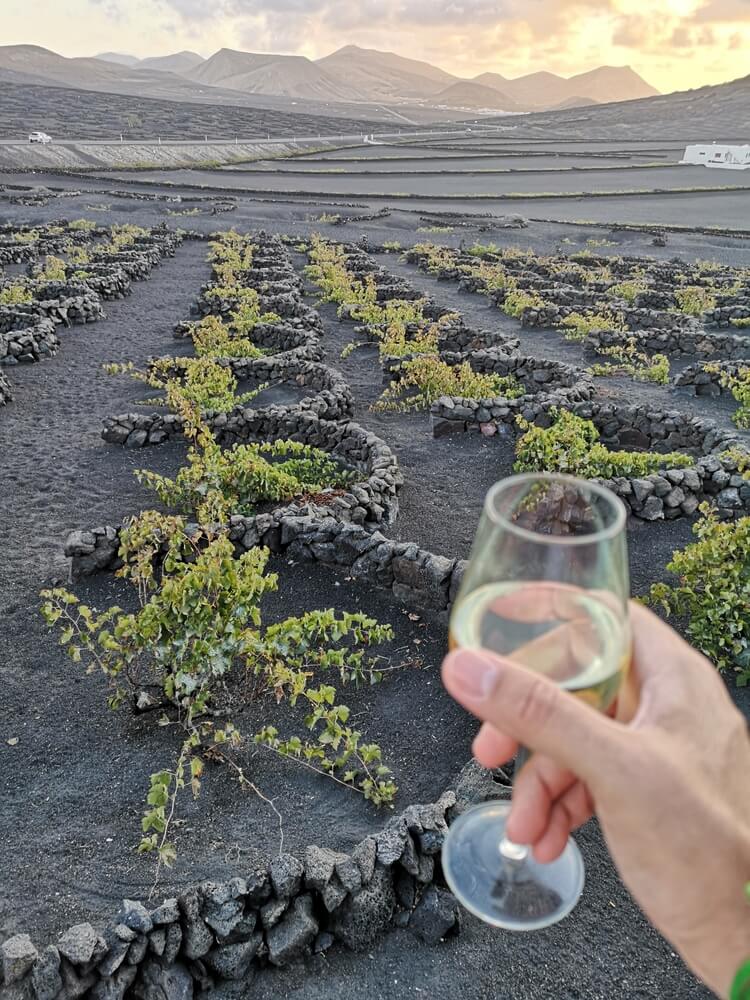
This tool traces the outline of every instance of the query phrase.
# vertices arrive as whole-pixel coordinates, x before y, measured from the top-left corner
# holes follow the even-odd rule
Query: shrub
[[[450,234],[454,232],[454,227],[450,226],[430,225],[432,226],[425,226],[417,228],[417,232],[421,234]]]
[[[543,309],[545,304],[544,300],[535,292],[524,291],[514,287],[506,296],[502,306],[503,311],[510,316],[521,318],[524,312],[528,309]]]
[[[736,318],[731,318],[730,323],[737,328],[750,328],[750,316],[746,317]]]
[[[89,251],[82,246],[74,244],[68,251],[68,258],[71,265],[84,265],[91,262],[91,257]]]
[[[222,366],[210,358],[163,358],[153,361],[148,372],[139,371],[132,363],[108,365],[104,369],[111,375],[127,374],[152,388],[164,390],[164,397],[145,401],[146,405],[168,406],[172,409],[179,409],[183,401],[196,406],[202,411],[227,412],[254,399],[267,386],[263,385],[254,390],[238,396],[236,392],[237,380],[230,368]]]
[[[501,252],[500,247],[494,243],[484,244],[477,241],[466,251],[471,256],[482,258],[489,255],[496,255]]]
[[[45,259],[44,269],[39,275],[37,280],[41,282],[50,282],[55,281],[60,282],[64,282],[67,277],[66,265],[63,260],[55,256],[47,255]]]
[[[146,511],[122,533],[120,576],[130,581],[138,595],[139,610],[128,614],[115,605],[100,613],[81,603],[75,595],[63,589],[42,591],[42,615],[49,626],[60,628],[60,642],[73,661],[105,676],[110,689],[109,704],[114,710],[127,703],[136,711],[161,710],[160,723],[178,728],[182,741],[174,766],[151,775],[139,850],[157,852],[159,863],[170,865],[177,855],[170,834],[177,801],[187,786],[197,798],[206,761],[224,762],[243,785],[264,796],[246,776],[237,756],[247,742],[229,719],[231,703],[271,694],[267,704],[307,702],[306,735],[281,739],[275,726],[267,725],[250,741],[335,779],[378,804],[391,803],[396,791],[377,745],[363,743],[361,732],[348,725],[350,710],[337,702],[336,688],[322,681],[322,675],[336,671],[342,684],[374,682],[383,677],[376,658],[364,656],[366,648],[392,638],[391,630],[362,614],[337,615],[331,610],[315,611],[268,626],[263,623],[263,597],[278,588],[277,576],[266,573],[269,551],[256,548],[237,558],[227,535],[202,532],[188,536],[184,520]],[[158,553],[165,552],[159,573],[153,564]]]
[[[0,289],[0,305],[13,305],[30,304],[33,300],[33,295],[31,289],[25,285],[18,283],[12,283]]]
[[[715,308],[717,300],[710,290],[702,286],[687,286],[675,291],[675,298],[681,311],[687,315],[699,316],[708,310]]]
[[[581,341],[594,332],[604,331],[623,332],[624,326],[621,317],[609,313],[599,312],[601,313],[583,314],[574,311],[563,320],[562,325],[566,329],[565,339],[573,341]]]
[[[625,346],[598,347],[597,352],[603,356],[612,357],[616,361],[605,364],[594,364],[589,369],[590,373],[595,376],[626,374],[638,381],[644,381],[665,385],[669,384],[670,368],[670,362],[666,355],[656,354],[651,357],[637,350],[635,340],[631,338]]]
[[[750,516],[722,523],[706,503],[700,509],[704,516],[692,529],[699,540],[676,553],[666,568],[680,579],[676,585],[657,583],[651,587],[648,602],[654,605],[660,605],[669,616],[676,615],[684,619],[691,642],[714,662],[720,670],[730,669],[738,672],[737,683],[744,687],[750,680]]]
[[[194,326],[192,330],[192,339],[198,357],[203,358],[239,357],[256,358],[263,356],[265,352],[256,346],[250,339],[241,337],[233,337],[229,328],[221,319],[210,314]]]
[[[71,230],[92,233],[97,229],[97,225],[95,222],[88,220],[82,218],[82,219],[75,220],[69,223],[69,227]]]
[[[433,355],[417,357],[402,364],[398,378],[383,394],[380,399],[372,408],[377,411],[397,411],[402,412],[425,409],[442,396],[473,399],[487,399],[499,397],[514,398],[522,396],[525,390],[514,377],[474,372],[467,361],[455,367],[449,365]],[[416,393],[403,398],[403,394],[411,389],[417,389]]]
[[[402,246],[400,242],[396,241],[387,241],[383,243],[383,249],[387,252],[397,252],[401,250]]]
[[[162,503],[190,516],[196,515],[200,524],[226,523],[231,515],[240,514],[248,516],[256,513],[259,505],[269,501],[289,500],[307,493],[318,493],[329,487],[343,487],[352,480],[353,474],[346,470],[325,451],[291,441],[283,441],[238,445],[226,450],[218,445],[209,429],[200,423],[200,413],[183,404],[181,411],[185,420],[186,434],[193,442],[187,456],[187,465],[182,467],[174,480],[147,470],[136,470],[138,481],[155,491]],[[277,463],[268,459],[286,459]]]
[[[636,299],[636,297],[647,289],[647,285],[645,281],[641,280],[625,280],[611,286],[607,291],[607,295],[612,298],[619,298],[631,303]]]
[[[686,467],[693,464],[693,459],[681,452],[663,454],[610,450],[600,443],[600,434],[593,422],[565,410],[552,409],[553,424],[547,429],[534,425],[520,416],[516,418],[518,426],[523,433],[516,443],[516,455],[515,472],[537,471],[560,472],[590,478],[634,477],[647,475],[668,468]]]
[[[33,243],[38,241],[41,234],[39,230],[34,229],[24,231],[16,232],[13,237],[14,241],[18,243],[27,244]]]
[[[704,365],[706,371],[719,373],[721,385],[731,391],[739,406],[733,415],[733,419],[736,425],[743,429],[750,429],[750,365],[746,367],[742,366],[738,368],[737,375],[722,371],[716,366]]]

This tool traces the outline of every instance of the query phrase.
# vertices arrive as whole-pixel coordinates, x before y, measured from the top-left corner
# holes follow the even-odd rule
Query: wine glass
[[[612,708],[626,676],[632,651],[628,612],[629,584],[625,506],[615,494],[598,484],[559,474],[532,473],[510,477],[496,484],[489,492],[469,562],[450,619],[450,647],[488,650],[543,675],[603,713]],[[505,834],[510,802],[494,801],[469,809],[452,824],[443,848],[443,867],[446,880],[458,900],[471,912],[490,924],[513,931],[536,930],[560,921],[575,907],[584,886],[584,867],[580,852],[571,838],[558,860],[545,864],[537,862],[528,846],[514,843]],[[516,761],[517,774],[530,753],[521,749]]]

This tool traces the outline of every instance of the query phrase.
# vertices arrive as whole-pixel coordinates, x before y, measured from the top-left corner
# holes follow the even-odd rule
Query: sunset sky
[[[489,69],[512,77],[544,68],[567,76],[601,65],[630,65],[662,92],[734,79],[750,72],[750,0],[653,0],[638,7],[630,0],[65,0],[2,0],[1,44],[35,43],[70,56],[91,55],[108,49],[146,57],[190,48],[206,56],[223,47],[301,54],[316,58],[348,43],[394,51],[411,57],[425,59],[461,76],[472,76]]]

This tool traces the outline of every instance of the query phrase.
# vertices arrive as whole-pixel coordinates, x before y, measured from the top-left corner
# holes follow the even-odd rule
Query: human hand
[[[517,842],[531,844],[539,861],[550,861],[560,854],[571,831],[596,813],[619,873],[649,918],[711,987],[725,995],[740,963],[750,955],[750,908],[744,897],[744,884],[750,881],[750,742],[746,725],[712,665],[648,610],[634,604],[631,610],[634,643],[633,676],[640,694],[631,720],[607,718],[527,669],[482,650],[460,650],[447,656],[442,675],[449,693],[484,722],[474,744],[474,754],[483,765],[494,768],[512,757],[521,743],[534,753],[517,777],[507,834]]]

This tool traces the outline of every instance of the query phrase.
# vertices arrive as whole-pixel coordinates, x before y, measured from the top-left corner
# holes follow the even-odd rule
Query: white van
[[[51,137],[47,134],[40,131],[36,131],[29,134],[28,141],[31,143],[41,143],[46,144],[52,142]]]

